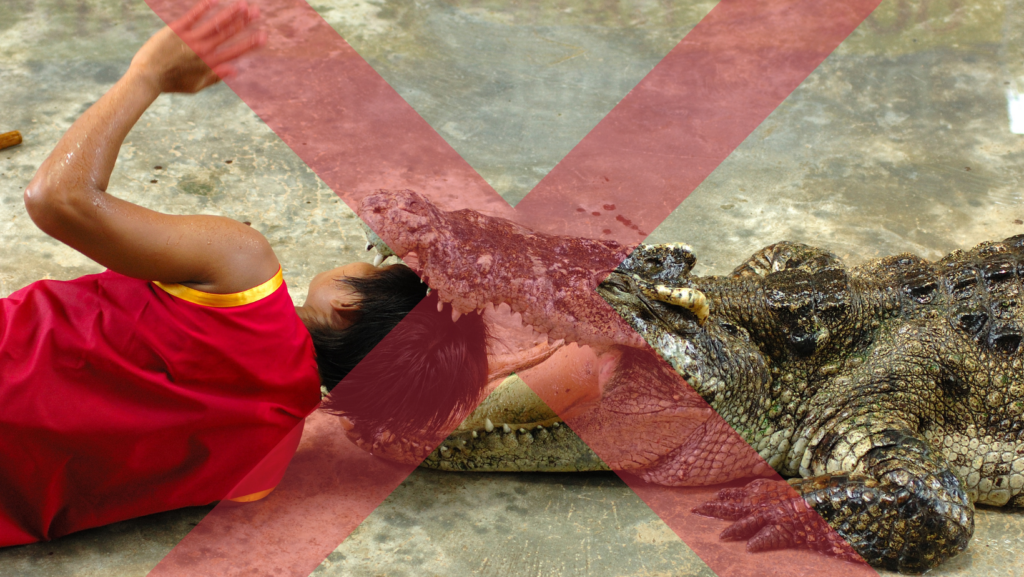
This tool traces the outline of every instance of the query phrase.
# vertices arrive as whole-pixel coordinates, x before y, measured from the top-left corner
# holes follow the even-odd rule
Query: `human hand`
[[[259,18],[259,10],[242,0],[205,19],[220,0],[202,0],[184,16],[158,32],[138,51],[131,64],[130,71],[143,75],[161,92],[195,93],[227,77],[236,74],[232,61],[265,43],[267,35],[249,26]]]

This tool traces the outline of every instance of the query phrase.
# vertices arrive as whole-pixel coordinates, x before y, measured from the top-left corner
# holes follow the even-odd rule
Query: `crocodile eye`
[[[735,325],[728,323],[721,323],[721,327],[727,332],[732,335],[735,336],[739,334],[739,329]]]
[[[629,286],[623,277],[617,274],[611,274],[605,278],[602,284],[607,288],[613,289],[620,293],[625,293],[629,292]]]

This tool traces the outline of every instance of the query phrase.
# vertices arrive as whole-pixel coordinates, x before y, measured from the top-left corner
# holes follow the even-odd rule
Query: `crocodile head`
[[[598,292],[615,310],[689,385],[702,398],[715,405],[719,396],[735,390],[746,391],[753,396],[762,396],[770,381],[765,358],[744,329],[711,317],[701,292],[687,287],[687,276],[695,260],[686,245],[660,245],[640,247],[598,287]],[[660,281],[671,281],[675,291],[666,291]],[[645,392],[651,386],[643,386]]]
[[[703,399],[682,380],[686,378],[703,391],[726,390],[727,379],[752,379],[752,391],[767,382],[764,360],[743,334],[707,318],[696,293],[658,295],[662,283],[678,287],[694,264],[693,254],[683,245],[638,248],[627,260],[628,250],[614,242],[562,237],[535,232],[510,221],[466,210],[446,212],[412,191],[382,192],[365,198],[359,214],[377,235],[377,249],[400,255],[453,309],[453,316],[486,309],[491,325],[506,328],[506,334],[546,335],[547,339],[498,338],[505,360],[497,370],[493,361],[490,397],[442,443],[425,432],[421,439],[362,439],[357,432],[349,435],[362,446],[386,458],[452,470],[556,471],[603,469],[636,471],[649,480],[671,484],[719,482],[750,472],[739,467],[727,472],[698,462],[694,458],[720,453],[731,432]],[[654,343],[672,365],[666,365],[646,342]],[[750,450],[737,436],[737,451]],[[714,451],[702,449],[704,443],[715,443]],[[505,379],[513,371],[523,379]],[[585,445],[572,431],[589,441]],[[692,466],[680,467],[689,458]]]
[[[770,466],[805,479],[782,485],[761,479],[740,491],[726,490],[699,512],[737,521],[722,537],[749,539],[748,550],[802,545],[896,570],[923,571],[964,550],[974,528],[972,500],[996,505],[1024,503],[1018,471],[1021,460],[1021,330],[1020,306],[1023,235],[953,254],[933,264],[908,254],[885,258],[849,270],[829,251],[786,241],[764,248],[726,277],[692,277],[693,255],[685,245],[640,246],[626,260],[619,245],[539,234],[509,222],[471,212],[443,212],[410,192],[376,198],[377,233],[400,254],[413,254],[456,312],[504,302],[529,325],[563,340],[518,348],[533,359],[515,369],[531,387],[508,380],[435,451],[421,446],[412,460],[454,470],[573,470],[611,467],[662,485],[709,484],[770,473]],[[588,444],[572,436],[556,414]]]

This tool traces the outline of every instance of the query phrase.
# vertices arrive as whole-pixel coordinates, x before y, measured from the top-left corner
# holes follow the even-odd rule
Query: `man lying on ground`
[[[161,214],[113,197],[105,191],[122,142],[142,114],[162,92],[196,93],[235,72],[232,61],[265,43],[265,36],[252,26],[259,12],[242,1],[213,14],[214,2],[204,0],[180,20],[157,33],[136,54],[126,74],[67,131],[24,192],[30,218],[44,231],[109,269],[71,281],[38,281],[0,301],[0,546],[30,543],[129,518],[223,499],[252,500],[266,495],[278,483],[298,443],[303,419],[321,403],[321,385],[330,391],[415,307],[384,344],[399,357],[376,354],[335,392],[332,408],[352,415],[363,426],[399,431],[451,420],[453,411],[474,404],[486,380],[485,330],[476,314],[455,322],[432,306],[419,306],[427,287],[403,264],[380,269],[358,262],[321,273],[312,280],[305,305],[295,308],[286,290],[280,264],[266,238],[245,224],[219,216]]]

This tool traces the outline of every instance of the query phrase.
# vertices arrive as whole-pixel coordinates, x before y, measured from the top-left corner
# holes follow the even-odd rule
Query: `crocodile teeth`
[[[474,439],[478,438],[479,436],[477,432],[478,431],[472,431],[471,434]]]
[[[494,426],[492,422],[489,418],[485,418],[485,422],[484,427],[485,429],[488,433],[493,431],[494,430]]]
[[[443,301],[439,299],[437,309],[439,313],[442,312],[443,312],[444,307],[444,303]]]
[[[502,425],[503,430],[506,434],[511,432],[511,429],[507,423]]]
[[[527,431],[526,432],[525,428],[520,428],[518,432],[521,434],[525,434]]]
[[[378,267],[385,260],[384,256],[378,253],[374,256],[373,265],[374,267]]]
[[[561,423],[559,422],[555,422],[552,424],[552,428],[559,428],[561,425]]]
[[[439,449],[442,453],[447,452],[449,451],[448,447],[442,444],[439,448]]]
[[[365,250],[368,251],[372,250],[374,247],[374,246],[371,242],[367,242],[365,246]]]
[[[452,314],[452,321],[453,323],[458,321],[461,315],[461,314],[453,305]]]

